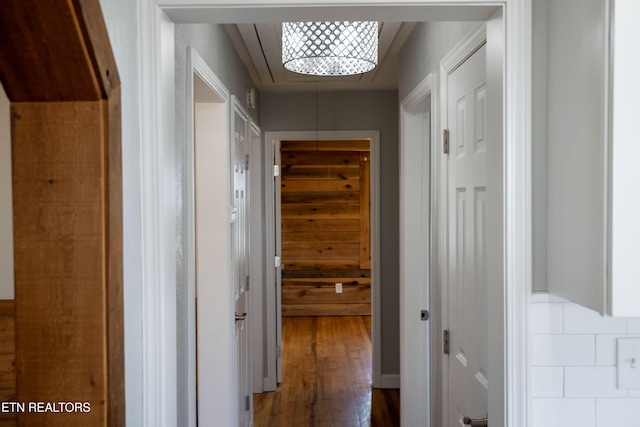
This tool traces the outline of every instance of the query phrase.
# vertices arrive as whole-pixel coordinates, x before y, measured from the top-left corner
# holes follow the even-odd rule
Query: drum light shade
[[[337,21],[335,22],[286,22],[282,24],[282,60],[285,68],[293,72],[310,75],[327,76],[337,76],[359,74],[373,70],[377,64],[378,58],[378,23],[374,21]]]

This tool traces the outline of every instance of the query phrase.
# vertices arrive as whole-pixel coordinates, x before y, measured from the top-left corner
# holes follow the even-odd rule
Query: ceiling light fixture
[[[324,76],[339,76],[365,73],[374,69],[378,60],[378,23],[374,21],[337,21],[333,22],[286,22],[282,24],[282,59],[284,67],[288,70],[302,74]]]

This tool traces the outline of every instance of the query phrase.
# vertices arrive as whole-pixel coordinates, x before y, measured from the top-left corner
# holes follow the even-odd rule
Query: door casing
[[[502,385],[490,399],[490,412],[504,419],[503,425],[507,427],[526,425],[528,420],[527,321],[531,295],[531,122],[532,0],[475,1],[453,0],[408,0],[399,5],[380,0],[327,1],[312,5],[302,1],[239,0],[232,6],[222,0],[203,0],[198,4],[185,0],[141,0],[139,9],[140,35],[140,75],[144,77],[141,89],[141,179],[143,212],[158,212],[146,219],[143,231],[143,294],[150,305],[143,315],[144,346],[140,352],[145,372],[143,415],[145,426],[176,426],[175,359],[176,350],[174,305],[175,293],[175,269],[169,266],[176,253],[173,241],[175,211],[166,209],[166,203],[172,201],[172,192],[165,193],[157,184],[160,171],[171,174],[173,151],[171,144],[175,124],[173,115],[175,59],[173,55],[174,37],[174,22],[242,23],[289,19],[313,14],[320,19],[334,18],[347,19],[365,15],[374,19],[384,19],[393,16],[399,20],[484,20],[498,9],[504,18],[497,26],[504,30],[503,50],[504,62],[498,73],[506,83],[499,112],[503,117],[501,162],[497,166],[501,172],[504,203],[501,210],[503,236],[499,241],[504,267],[495,279],[496,315],[502,320],[504,335],[497,344],[502,350],[502,369],[493,380]],[[221,414],[228,414],[230,406],[218,401],[215,409]],[[157,378],[163,378],[163,393],[158,393]],[[157,282],[146,278],[159,278],[163,286],[157,288]]]
[[[374,387],[389,388],[395,388],[399,387],[398,377],[381,374],[381,345],[380,332],[381,328],[380,285],[380,202],[379,198],[380,174],[380,138],[379,131],[371,131],[295,131],[265,132],[265,145],[267,151],[274,145],[279,147],[279,142],[285,140],[312,141],[319,140],[332,140],[367,139],[371,141],[371,160],[370,189],[371,216],[370,220],[371,234],[371,257],[372,339],[373,352],[372,363],[372,378]],[[267,286],[276,282],[276,272],[269,260],[273,260],[277,254],[276,249],[279,229],[274,225],[279,221],[274,215],[274,203],[279,203],[279,197],[274,197],[275,192],[273,174],[273,157],[268,154],[265,158],[265,194],[266,222],[267,226],[265,255],[268,265],[266,279]],[[281,316],[276,298],[268,297],[266,302],[265,309],[267,316],[268,333],[265,338],[267,348],[274,348],[280,345],[276,326]],[[275,354],[268,353],[265,359],[267,363],[267,371],[265,375],[265,390],[275,390],[279,379],[277,374]],[[280,290],[278,288],[275,292],[276,296]]]

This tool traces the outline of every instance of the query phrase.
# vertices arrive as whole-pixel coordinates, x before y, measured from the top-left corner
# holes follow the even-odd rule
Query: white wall
[[[13,254],[12,180],[11,175],[11,142],[10,119],[10,103],[1,85],[0,86],[0,300],[14,298],[14,277]]]
[[[595,312],[546,293],[534,294],[532,309],[532,328],[530,337],[531,355],[530,365],[532,382],[531,386],[533,418],[533,427],[562,427],[573,426],[596,427],[635,427],[639,426],[637,412],[640,405],[640,390],[616,389],[616,337],[640,337],[640,318],[614,318],[600,315]]]
[[[125,356],[126,423],[131,426],[143,426],[143,341],[142,318],[143,312],[142,283],[142,223],[140,173],[140,116],[139,105],[140,89],[138,59],[138,0],[101,0],[101,5],[121,81],[122,109],[122,154],[123,186],[123,241]]]

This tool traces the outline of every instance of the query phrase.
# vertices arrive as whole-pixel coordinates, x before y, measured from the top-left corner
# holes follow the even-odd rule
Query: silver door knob
[[[488,425],[488,418],[480,419],[472,419],[468,417],[464,417],[463,420],[463,424],[466,425],[473,427],[487,427]]]

